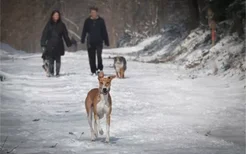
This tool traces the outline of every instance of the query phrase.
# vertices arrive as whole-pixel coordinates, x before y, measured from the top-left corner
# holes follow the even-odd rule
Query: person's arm
[[[63,39],[65,40],[67,47],[73,46],[72,45],[70,38],[69,38],[67,29],[64,23],[63,24]]]
[[[40,44],[41,42],[41,47],[46,47],[48,38],[48,31],[49,23],[47,23],[42,33],[41,40],[41,41]]]
[[[106,26],[104,19],[102,19],[102,33],[103,37],[102,35],[105,45],[108,46],[110,45],[109,42],[108,34]]]
[[[81,43],[84,44],[85,42],[86,35],[87,33],[87,18],[84,23],[83,29],[81,37]]]

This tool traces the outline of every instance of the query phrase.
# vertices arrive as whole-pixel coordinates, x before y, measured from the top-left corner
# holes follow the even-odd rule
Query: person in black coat
[[[64,45],[63,42],[63,38],[66,43],[66,44],[69,48],[72,44],[70,38],[69,38],[67,29],[65,25],[61,20],[61,16],[59,11],[56,10],[52,12],[50,20],[49,20],[44,29],[42,34],[41,41],[41,45],[43,52],[42,58],[46,60],[48,60],[48,76],[53,76],[54,74],[54,63],[56,60],[56,76],[59,76],[61,64],[61,55],[62,57],[65,53]]]
[[[99,72],[103,70],[102,56],[103,42],[104,42],[106,46],[109,46],[109,42],[108,35],[104,19],[99,16],[98,15],[98,9],[95,7],[91,7],[90,10],[90,17],[89,17],[85,20],[81,38],[81,42],[82,44],[85,43],[86,35],[87,37],[87,46],[89,58],[90,67],[92,75],[94,75]],[[96,65],[96,56],[97,54],[98,66],[96,66]]]

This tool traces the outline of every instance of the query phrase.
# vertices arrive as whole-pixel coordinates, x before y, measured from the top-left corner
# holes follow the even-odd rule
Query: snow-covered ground
[[[47,78],[41,68],[42,62],[39,54],[14,54],[7,56],[1,62],[1,74],[6,75],[6,81],[0,82],[1,90],[1,139],[0,146],[4,148],[2,153],[8,152],[19,154],[89,154],[93,153],[122,154],[245,154],[245,83],[237,79],[214,76],[209,76],[192,80],[188,76],[184,70],[162,64],[153,64],[128,61],[128,69],[126,73],[126,79],[116,79],[112,82],[111,93],[113,101],[113,107],[111,127],[111,140],[110,144],[104,143],[105,136],[101,136],[96,142],[90,142],[90,134],[84,107],[84,100],[88,91],[98,86],[97,78],[89,75],[89,68],[87,52],[83,51],[75,53],[67,53],[62,59],[62,76],[58,78]],[[113,60],[104,58],[105,74],[114,74],[112,66]],[[101,120],[103,128],[105,128],[105,120]]]

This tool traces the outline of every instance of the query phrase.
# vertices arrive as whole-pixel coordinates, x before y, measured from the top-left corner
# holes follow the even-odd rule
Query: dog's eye
[[[103,84],[103,82],[100,82],[100,84]]]

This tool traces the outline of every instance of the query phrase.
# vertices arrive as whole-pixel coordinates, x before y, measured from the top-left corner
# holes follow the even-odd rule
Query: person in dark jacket
[[[103,45],[103,41],[107,47],[108,45],[109,47],[109,42],[108,35],[104,19],[99,16],[98,15],[98,8],[94,7],[91,7],[90,10],[90,17],[89,17],[85,20],[81,38],[81,42],[82,44],[85,43],[86,36],[87,38],[87,46],[89,59],[90,67],[92,75],[97,75],[95,74],[103,70],[102,53]],[[97,56],[98,65],[96,67],[96,54]]]
[[[56,76],[59,76],[61,64],[61,56],[63,56],[65,52],[63,41],[63,38],[66,43],[66,44],[69,48],[72,44],[70,38],[69,38],[67,29],[65,25],[61,20],[61,16],[59,11],[58,10],[54,10],[51,15],[51,17],[50,19],[46,25],[43,31],[41,39],[41,45],[43,52],[42,58],[45,60],[48,60],[48,76],[53,76],[54,74],[54,62],[56,62]]]

